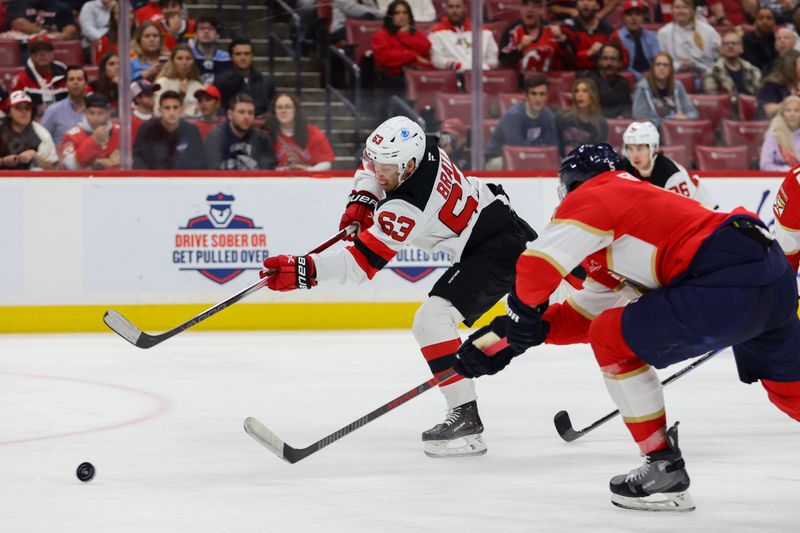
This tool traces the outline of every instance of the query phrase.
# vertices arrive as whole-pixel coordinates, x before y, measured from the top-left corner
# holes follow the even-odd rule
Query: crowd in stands
[[[619,146],[621,133],[629,122],[648,120],[661,130],[663,145],[688,165],[704,168],[694,149],[700,146],[716,147],[724,160],[729,155],[744,169],[784,170],[798,162],[800,141],[800,1],[662,0],[485,0],[479,59],[484,76],[485,118],[481,125],[472,124],[471,106],[462,104],[469,93],[474,51],[470,2],[465,0],[293,0],[305,24],[303,39],[323,27],[322,38],[352,54],[370,75],[379,113],[387,112],[386,97],[402,96],[464,169],[471,169],[470,137],[481,130],[486,169],[557,167],[558,158],[580,143],[608,141]],[[327,135],[308,119],[300,96],[278,90],[256,66],[253,41],[208,15],[190,18],[184,0],[140,0],[132,2],[131,28],[120,28],[119,0],[11,0],[1,4],[0,41],[18,43],[23,66],[1,85],[4,117],[0,121],[0,161],[4,168],[118,169],[120,65],[130,69],[134,167],[143,169],[330,170],[336,158]],[[56,58],[56,48],[79,41],[80,60],[66,64]],[[117,48],[118,31],[131,34],[131,60],[121,62]],[[514,163],[507,147],[518,147],[513,156],[528,160]]]

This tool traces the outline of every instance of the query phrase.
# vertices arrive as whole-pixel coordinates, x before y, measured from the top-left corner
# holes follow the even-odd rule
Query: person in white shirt
[[[443,70],[452,70],[463,71],[472,69],[472,33],[471,22],[467,15],[466,0],[447,0],[445,5],[446,14],[432,29],[428,37],[431,44],[431,60],[435,68]],[[490,30],[483,29],[481,39],[483,54],[483,70],[489,70],[497,67],[499,62],[498,55],[498,47]]]
[[[667,24],[657,31],[657,36],[661,51],[668,52],[675,62],[677,71],[694,71],[699,79],[705,71],[709,69],[718,56],[718,51],[721,41],[720,35],[708,22],[695,16],[695,6],[693,0],[675,0],[672,7],[673,21]]]
[[[432,0],[408,0],[415,22],[434,22],[436,19],[436,11]],[[378,5],[384,14],[386,13],[392,0],[377,0]]]

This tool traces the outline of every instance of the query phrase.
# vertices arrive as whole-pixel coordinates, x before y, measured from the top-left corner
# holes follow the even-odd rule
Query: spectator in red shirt
[[[388,78],[402,77],[404,68],[421,68],[428,69],[433,67],[429,55],[431,44],[424,34],[416,29],[413,14],[407,0],[394,0],[388,7],[383,27],[375,33],[372,39],[372,47],[376,67]]]
[[[135,16],[136,24],[139,25],[148,20],[155,21],[159,19],[162,15],[160,0],[150,0],[149,2],[135,11]]]
[[[335,156],[328,140],[323,132],[316,126],[307,122],[298,99],[291,94],[281,93],[273,100],[267,120],[266,125],[267,130],[274,142],[274,150],[277,160],[277,170],[298,170],[319,171],[330,170]]]
[[[61,160],[64,167],[71,170],[90,169],[100,169],[104,170],[119,169],[120,158],[119,147],[119,125],[111,123],[111,108],[109,100],[104,94],[94,93],[86,97],[86,115],[83,121],[66,133],[60,147]]]
[[[603,44],[609,40],[615,30],[598,16],[599,6],[597,0],[577,0],[578,17],[575,19],[573,27],[561,26],[576,58],[576,69],[581,70],[591,70],[595,68]]]
[[[153,21],[158,24],[162,34],[166,48],[171,51],[177,43],[186,43],[190,39],[194,38],[196,33],[195,26],[196,24],[194,19],[184,18],[183,0],[161,0],[161,7],[162,15]]]
[[[37,113],[41,114],[48,105],[67,97],[66,80],[66,67],[63,63],[54,60],[54,48],[50,39],[44,35],[33,37],[28,43],[28,47],[30,55],[26,63],[25,69],[16,76],[12,84],[11,92],[20,90],[25,91],[32,99]]]
[[[221,96],[219,91],[214,85],[210,85],[195,91],[194,96],[197,101],[200,114],[198,118],[191,120],[199,129],[204,140],[211,129],[220,123],[224,122],[224,118],[219,113],[221,106]]]
[[[519,8],[521,18],[509,26],[504,32],[501,38],[499,48],[499,60],[502,65],[515,69],[521,72],[531,71],[540,72],[568,69],[572,67],[573,60],[569,51],[565,44],[565,37],[558,25],[547,25],[543,19],[543,6],[541,0],[523,0]]]

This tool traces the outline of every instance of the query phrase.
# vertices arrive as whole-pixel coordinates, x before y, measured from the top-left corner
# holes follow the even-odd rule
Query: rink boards
[[[47,177],[0,178],[0,255],[0,332],[103,331],[102,314],[109,306],[119,310],[145,330],[166,330],[254,282],[264,257],[281,253],[304,253],[335,233],[351,186],[350,177],[309,178],[305,177],[138,177],[134,175],[86,178],[51,174]],[[412,247],[403,250],[372,282],[360,285],[323,285],[306,292],[274,293],[265,289],[200,325],[198,329],[350,329],[408,327],[418,306],[450,260],[444,253],[431,254]],[[705,182],[724,211],[741,205],[758,213],[768,224],[773,222],[771,206],[781,178],[758,173],[733,177],[705,176]],[[558,203],[554,177],[498,177],[483,175],[505,187],[515,208],[537,231],[543,228]]]

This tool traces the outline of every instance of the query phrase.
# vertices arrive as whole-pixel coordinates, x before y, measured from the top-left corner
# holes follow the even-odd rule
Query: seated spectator
[[[66,67],[63,63],[54,60],[54,46],[47,36],[38,36],[31,39],[28,45],[30,56],[26,63],[25,69],[14,78],[11,91],[23,90],[31,97],[38,113],[44,112],[45,108],[55,102],[67,98],[66,81]]]
[[[163,44],[163,38],[158,26],[153,21],[146,21],[137,28],[132,45],[135,57],[130,61],[131,69],[131,80],[136,80],[143,77],[149,81],[153,82],[159,74],[163,66],[169,59],[168,53]]]
[[[416,29],[414,16],[406,0],[394,0],[388,7],[383,26],[373,36],[371,44],[376,68],[382,73],[385,87],[397,87],[403,85],[403,70],[407,68],[432,68],[432,64],[429,58],[431,44],[427,37],[421,32]]]
[[[467,134],[467,128],[459,118],[450,118],[445,120],[440,124],[439,141],[439,147],[442,148],[456,167],[463,171],[472,169],[472,154],[468,143]]]
[[[38,35],[44,33],[51,39],[58,40],[78,39],[79,33],[71,8],[57,0],[11,0],[6,6],[6,14],[5,19],[10,28],[21,33],[31,35]]]
[[[329,141],[323,132],[316,126],[307,122],[299,100],[291,94],[281,93],[274,99],[265,125],[270,137],[274,143],[274,150],[277,160],[277,170],[296,170],[319,171],[330,170],[335,157]]]
[[[759,4],[771,11],[777,25],[786,25],[792,23],[792,12],[795,2],[791,0],[759,0]]]
[[[330,40],[335,43],[346,40],[346,21],[349,19],[372,20],[378,20],[383,18],[386,11],[379,6],[377,0],[333,0],[332,5],[332,16],[330,26]]]
[[[195,38],[195,21],[192,19],[184,18],[185,14],[183,7],[183,0],[161,0],[161,17],[156,16],[153,21],[158,25],[162,34],[164,45],[168,51],[172,51],[177,43],[185,43],[190,39]]]
[[[117,0],[89,0],[81,8],[79,17],[83,48],[88,48],[92,42],[100,39],[108,32],[112,10],[116,8]]]
[[[759,169],[766,171],[775,171],[786,172],[792,168],[800,162],[800,97],[792,95],[787,97],[782,103],[770,123],[761,149],[760,164]]]
[[[565,37],[558,25],[547,25],[542,17],[542,0],[523,0],[519,8],[521,18],[507,27],[502,36],[499,46],[499,60],[502,65],[515,69],[521,72],[533,71],[540,72],[563,70],[574,68],[574,59],[566,43]]]
[[[559,144],[562,155],[582,144],[606,142],[608,135],[608,123],[601,111],[598,93],[593,81],[588,78],[578,78],[572,87],[572,104],[567,108],[559,112],[556,116],[556,124],[559,136]]]
[[[160,117],[153,118],[142,124],[136,137],[133,148],[133,165],[135,169],[179,170],[206,169],[205,151],[202,138],[197,127],[183,118],[182,99],[181,95],[175,91],[162,92],[159,98],[159,107]]]
[[[622,49],[618,42],[611,41],[603,44],[599,55],[598,68],[588,73],[588,77],[594,82],[599,98],[602,113],[605,117],[612,118],[630,117],[632,104],[630,84],[626,78],[622,77],[619,73],[623,65],[623,54]]]
[[[409,9],[414,15],[414,20],[417,22],[432,22],[436,21],[436,10],[433,4],[433,0],[408,0],[408,5]],[[387,12],[393,0],[376,0],[383,13]]]
[[[597,0],[577,0],[576,5],[578,15],[572,26],[562,26],[566,39],[575,57],[575,68],[579,70],[590,70],[596,67],[602,45],[609,40],[615,30],[597,15],[600,8]]]
[[[111,52],[118,53],[118,42],[119,14],[120,6],[119,2],[115,2],[110,12],[107,32],[98,39],[91,41],[90,51],[93,62]],[[134,36],[137,30],[134,17],[130,15],[130,28],[129,35]]]
[[[446,0],[446,15],[432,28],[428,38],[431,44],[431,60],[435,68],[446,70],[466,71],[472,69],[472,35],[471,22],[467,15],[466,0]],[[481,39],[483,51],[482,55],[483,61],[482,70],[488,70],[496,68],[498,64],[498,48],[491,31],[483,28]]]
[[[696,73],[697,79],[701,78],[704,71],[710,68],[716,57],[721,40],[720,36],[714,28],[705,21],[695,17],[695,5],[693,0],[674,0],[672,7],[673,21],[659,29],[657,35],[661,50],[670,54],[677,66],[677,70],[682,72],[689,71]]]
[[[164,65],[156,81],[161,88],[156,94],[157,100],[162,92],[171,91],[176,91],[180,93],[183,99],[183,112],[185,117],[194,118],[200,115],[194,94],[203,87],[195,61],[189,46],[183,42],[175,46],[170,54],[170,58]]]
[[[86,97],[86,116],[79,124],[66,133],[59,147],[62,164],[65,168],[72,170],[94,169],[103,170],[112,170],[120,168],[119,137],[120,126],[111,122],[111,108],[109,100],[104,94],[94,93]]]
[[[224,119],[220,113],[221,105],[221,96],[219,91],[215,86],[211,85],[196,91],[194,96],[198,103],[198,108],[201,116],[191,121],[199,128],[203,139],[206,139],[208,132],[217,125],[223,123]],[[210,168],[216,168],[213,164]]]
[[[232,97],[227,114],[227,120],[217,125],[209,132],[205,142],[206,152],[210,169],[237,170],[270,170],[275,168],[275,157],[271,140],[265,133],[254,129],[255,107],[252,97],[244,93]]]
[[[735,26],[739,26],[749,23],[750,19],[743,4],[748,3],[748,9],[757,5],[757,0],[712,0],[705,2],[708,10],[708,22],[717,27],[730,27],[732,30]]]
[[[230,54],[218,48],[218,40],[220,36],[220,26],[218,20],[211,16],[203,15],[197,18],[196,31],[196,38],[189,41],[189,45],[195,58],[202,83],[206,85],[213,85],[216,77],[223,72],[232,68]]]
[[[757,12],[755,23],[754,30],[744,34],[743,39],[743,49],[742,58],[752,64],[757,66],[762,69],[762,74],[768,73],[767,67],[778,54],[775,45],[775,33],[774,35],[775,22],[771,10],[765,7],[761,7]]]
[[[145,122],[153,118],[155,103],[155,92],[159,90],[160,86],[152,84],[144,78],[140,78],[139,80],[132,82],[130,87],[133,104],[131,119],[132,134],[131,138],[133,142],[136,139],[140,126]]]
[[[661,49],[655,32],[643,29],[644,17],[644,11],[647,4],[641,0],[627,0],[623,6],[623,25],[610,39],[618,41],[624,46],[629,59],[627,69],[635,74],[637,81],[650,69],[654,57]]]
[[[223,109],[227,109],[229,100],[238,93],[243,92],[249,94],[254,100],[257,117],[265,114],[274,94],[274,87],[269,80],[259,73],[253,65],[253,47],[250,40],[235,37],[230,44],[229,50],[233,65],[233,68],[221,73],[215,80],[215,85],[221,92]]]
[[[707,94],[728,94],[735,98],[738,94],[755,95],[760,85],[761,73],[760,69],[741,58],[742,50],[742,40],[736,32],[730,31],[722,35],[721,56],[703,76],[703,92]]]
[[[112,111],[112,116],[116,116],[117,112],[119,96],[119,79],[120,67],[118,54],[111,52],[105,55],[100,61],[98,79],[89,84],[93,92],[103,94],[106,96],[110,103]]]
[[[32,120],[33,112],[35,108],[32,99],[23,91],[13,91],[9,97],[8,102],[7,116],[0,121],[0,161],[3,168],[15,170],[49,170],[54,169],[59,160],[52,138],[45,128]]]
[[[771,71],[762,79],[761,86],[756,94],[757,100],[756,117],[761,120],[772,118],[777,112],[784,99],[795,91],[798,83],[797,63],[800,59],[800,53],[791,50],[777,58]]]
[[[525,81],[525,101],[514,105],[502,116],[489,141],[486,151],[486,170],[503,170],[502,149],[504,145],[523,146],[557,146],[559,141],[555,115],[547,106],[549,96],[547,79],[540,75],[533,75]]]
[[[42,126],[46,128],[53,139],[54,143],[58,146],[66,132],[82,121],[85,115],[85,97],[87,89],[87,80],[85,72],[81,66],[69,66],[67,70],[67,90],[68,98],[63,99],[49,106],[45,111],[41,121]]]
[[[792,29],[785,27],[780,27],[775,33],[775,50],[778,55],[763,67],[763,72],[769,73],[778,58],[784,55],[788,52],[797,50],[797,34]]]
[[[669,54],[665,52],[659,52],[654,59],[651,71],[635,85],[632,116],[637,120],[647,120],[659,127],[663,119],[697,119],[699,115],[682,84],[675,81],[673,62]]]

